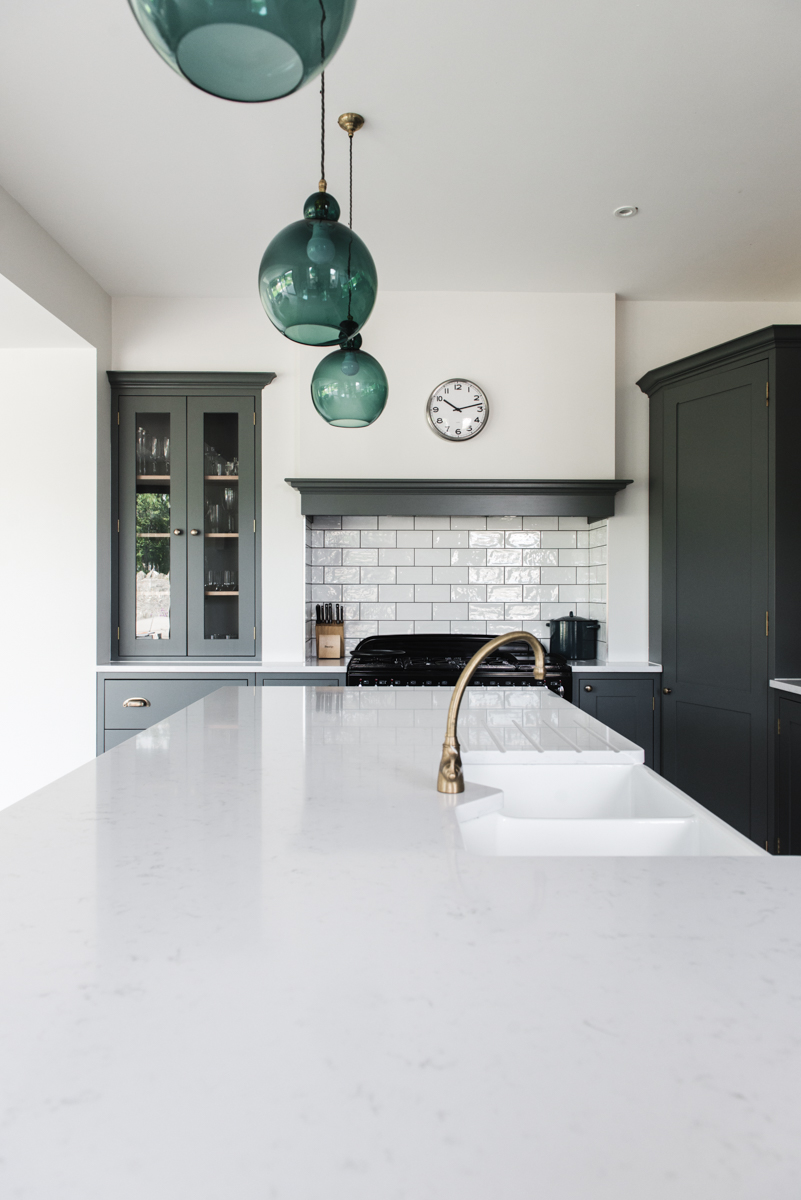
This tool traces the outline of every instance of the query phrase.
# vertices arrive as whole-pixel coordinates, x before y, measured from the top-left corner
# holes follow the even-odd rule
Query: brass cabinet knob
[[[667,695],[671,694],[672,690],[671,688],[665,687],[661,690],[663,690],[663,694]]]
[[[198,536],[200,532],[200,530],[198,529],[194,529],[194,528],[190,530],[190,535],[194,536]]]
[[[182,535],[183,531],[183,530],[177,528],[173,530],[173,534],[177,536],[178,536]]]
[[[587,692],[592,692],[593,689],[591,685],[585,685],[584,689],[586,693]]]
[[[145,698],[137,697],[127,698],[123,703],[123,707],[132,708],[149,707],[151,706],[151,702]]]

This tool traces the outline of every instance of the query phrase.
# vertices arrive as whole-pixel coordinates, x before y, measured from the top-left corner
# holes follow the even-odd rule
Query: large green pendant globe
[[[131,8],[147,39],[170,66],[198,88],[221,98],[245,102],[261,102],[276,99],[294,92],[322,71],[339,48],[350,23],[357,0],[296,0],[128,0]]]
[[[347,342],[343,348],[325,357],[314,372],[311,387],[313,403],[319,414],[331,425],[344,428],[358,428],[368,426],[377,419],[385,407],[388,395],[388,382],[385,372],[376,359],[360,349],[361,338],[357,337]]]
[[[288,226],[271,241],[264,253],[259,270],[259,292],[264,309],[275,327],[290,340],[307,345],[327,346],[338,344],[345,330],[350,336],[363,326],[372,311],[377,293],[377,274],[373,258],[363,241],[350,229],[339,223],[340,206],[330,194],[317,192],[304,205],[304,219]]]

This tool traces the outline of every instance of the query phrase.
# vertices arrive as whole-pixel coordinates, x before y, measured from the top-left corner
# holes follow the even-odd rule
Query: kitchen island
[[[470,1200],[622,1200],[796,1200],[801,1162],[798,1133],[801,868],[797,860],[760,857],[581,858],[491,857],[464,851],[453,811],[434,788],[448,693],[416,693],[405,720],[381,716],[392,693],[375,693],[372,707],[347,701],[344,688],[221,689],[0,814],[0,1195],[28,1200]]]

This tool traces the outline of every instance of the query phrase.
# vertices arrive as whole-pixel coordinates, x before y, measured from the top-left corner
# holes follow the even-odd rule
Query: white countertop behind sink
[[[221,689],[0,814],[0,1196],[25,1200],[441,1200],[622,1200],[796,1200],[801,1167],[798,1121],[801,861],[768,857],[499,857],[465,850],[456,813],[434,789],[448,693],[408,690],[409,707],[351,706],[346,689],[289,687]],[[463,802],[491,795],[493,788],[473,782]],[[645,772],[635,766],[574,769]]]

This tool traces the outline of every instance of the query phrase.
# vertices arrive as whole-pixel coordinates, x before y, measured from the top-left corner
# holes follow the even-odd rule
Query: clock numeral
[[[435,412],[435,413],[439,411],[439,408],[435,406],[436,407],[433,407],[432,411]]]
[[[457,382],[454,386],[454,390],[461,390],[462,388],[462,384]]]
[[[457,428],[456,431],[457,436],[460,436],[462,432],[463,431],[459,428]]]
[[[448,393],[450,389],[447,387],[444,388],[444,393],[446,394]]]
[[[441,418],[437,418],[437,423],[441,424],[442,422],[443,424],[443,419]]]
[[[483,413],[484,411],[483,406],[479,407],[479,413]]]
[[[468,433],[472,433],[472,426],[468,426],[466,432]]]

